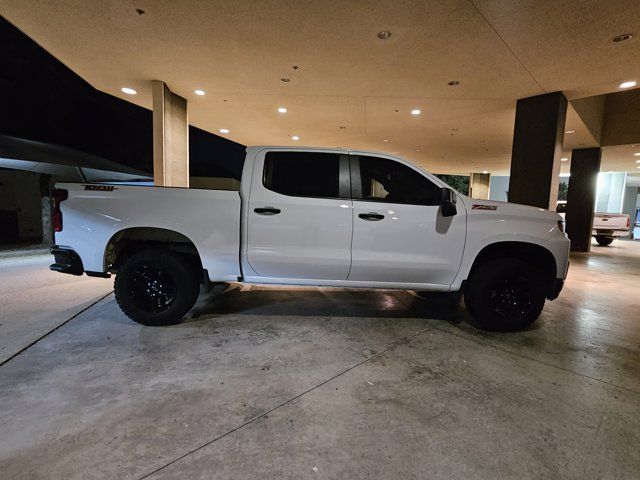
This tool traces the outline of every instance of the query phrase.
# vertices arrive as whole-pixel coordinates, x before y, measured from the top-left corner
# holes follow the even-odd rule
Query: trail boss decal
[[[472,209],[483,210],[497,210],[497,206],[491,205],[473,204],[472,207]]]
[[[84,190],[87,191],[100,191],[111,192],[116,190],[118,189],[114,186],[110,185],[84,185]]]

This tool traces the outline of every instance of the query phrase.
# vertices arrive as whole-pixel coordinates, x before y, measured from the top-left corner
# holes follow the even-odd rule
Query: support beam
[[[171,92],[163,81],[153,81],[153,146],[154,168],[154,184],[158,186],[189,187],[189,156],[187,100]]]
[[[601,157],[601,147],[578,149],[572,151],[570,175],[567,197],[566,218],[566,230],[571,242],[571,251],[586,252],[590,251],[598,173],[600,169]]]
[[[490,173],[473,173],[470,175],[469,186],[469,195],[471,198],[482,199],[488,200],[490,195]]]
[[[557,92],[517,100],[508,198],[510,202],[517,203],[555,210],[559,183],[560,160],[567,108],[567,100],[561,92]]]

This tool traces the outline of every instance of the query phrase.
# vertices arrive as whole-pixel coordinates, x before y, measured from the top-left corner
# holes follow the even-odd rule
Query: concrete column
[[[523,99],[517,101],[509,187],[509,202],[517,203],[555,210],[559,183],[560,161],[567,107],[567,100],[561,92],[556,92]]]
[[[598,174],[601,161],[601,148],[595,147],[593,148],[577,149],[572,151],[570,175],[567,197],[566,218],[566,230],[571,242],[571,250],[579,252],[590,252],[591,239]]]
[[[189,156],[187,100],[171,92],[163,81],[153,81],[153,145],[154,167],[154,184],[158,186],[189,187]]]
[[[490,173],[473,173],[470,175],[469,186],[469,197],[479,199],[484,199],[488,200],[490,195]]]

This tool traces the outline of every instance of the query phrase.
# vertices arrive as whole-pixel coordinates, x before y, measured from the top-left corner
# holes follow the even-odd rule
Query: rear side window
[[[304,197],[339,198],[339,187],[340,155],[329,153],[301,152],[268,152],[265,158],[263,180],[264,186],[268,189],[284,195]]]
[[[376,157],[361,156],[359,159],[362,200],[403,204],[426,205],[439,205],[440,188],[418,172],[407,166],[392,160]]]

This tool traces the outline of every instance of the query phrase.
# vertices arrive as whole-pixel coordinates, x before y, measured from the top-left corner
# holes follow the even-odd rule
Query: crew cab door
[[[350,266],[350,251],[352,232],[352,203],[350,199],[349,171],[348,156],[333,151],[275,151],[258,152],[255,162],[247,211],[247,262],[258,278],[346,280]],[[245,272],[245,277],[253,277],[250,273]]]
[[[449,286],[460,268],[466,233],[466,213],[462,204],[458,202],[458,212],[455,216],[443,217],[439,203],[441,189],[422,173],[410,166],[393,159],[363,155],[351,155],[352,188],[354,208],[354,227],[352,247],[352,264],[348,280],[393,283],[418,283],[439,286]]]

